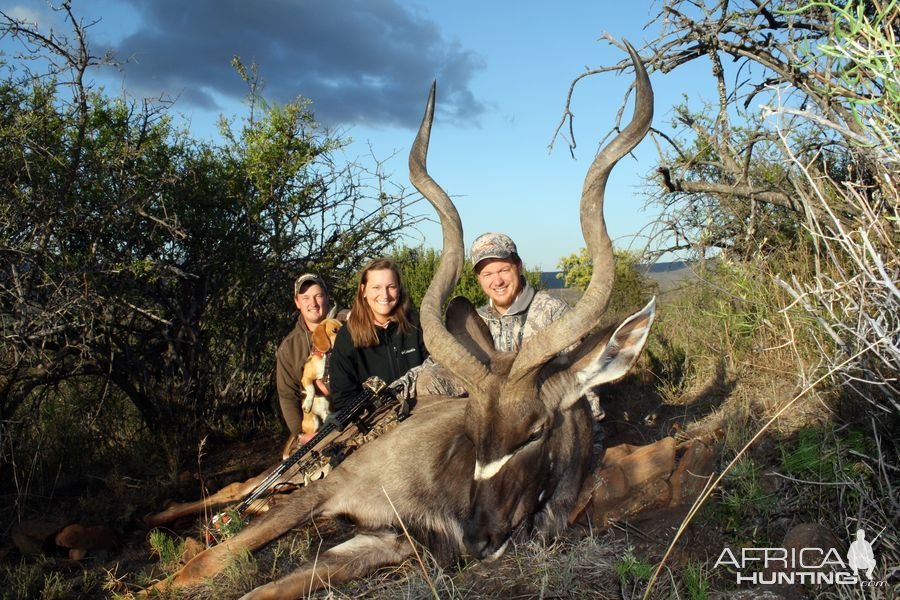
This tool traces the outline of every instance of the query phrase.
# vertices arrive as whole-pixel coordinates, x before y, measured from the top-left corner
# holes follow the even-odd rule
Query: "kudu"
[[[195,585],[224,568],[229,558],[242,551],[258,549],[294,527],[318,518],[349,517],[359,533],[286,577],[248,592],[244,598],[295,598],[317,588],[370,574],[379,567],[402,563],[414,550],[400,530],[401,522],[412,537],[443,561],[465,556],[491,558],[502,554],[515,531],[530,528],[542,536],[553,536],[568,524],[569,514],[594,464],[591,413],[583,396],[587,389],[622,377],[637,359],[655,314],[654,302],[624,321],[612,334],[595,331],[610,298],[614,269],[612,248],[603,218],[603,194],[610,169],[646,136],[652,116],[652,89],[635,49],[628,47],[636,72],[636,107],[631,123],[595,157],[586,177],[581,202],[582,231],[594,265],[591,281],[580,303],[525,344],[517,355],[496,353],[485,325],[469,302],[458,298],[449,305],[446,326],[441,317],[441,307],[459,278],[464,262],[462,229],[458,213],[448,196],[427,173],[426,160],[434,109],[434,85],[409,160],[411,181],[439,213],[445,242],[440,264],[421,306],[421,321],[427,345],[436,361],[448,366],[466,383],[469,399],[423,398],[406,421],[353,453],[328,476],[292,494],[234,537],[197,555],[172,577],[157,587]]]

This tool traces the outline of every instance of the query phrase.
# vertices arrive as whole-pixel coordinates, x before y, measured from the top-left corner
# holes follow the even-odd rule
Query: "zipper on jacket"
[[[385,335],[386,348],[388,352],[388,357],[392,380],[385,383],[389,384],[399,378],[399,370],[398,350],[396,344],[397,324],[393,324],[388,326],[384,331]]]

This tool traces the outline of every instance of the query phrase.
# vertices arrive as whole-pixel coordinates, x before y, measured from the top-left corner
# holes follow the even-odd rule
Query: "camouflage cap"
[[[296,295],[301,293],[301,289],[304,284],[311,282],[315,283],[321,286],[327,295],[327,286],[322,278],[315,274],[309,273],[305,273],[297,278],[294,283],[294,294]]]
[[[510,237],[501,233],[488,232],[478,237],[472,244],[470,252],[473,268],[477,268],[478,263],[483,260],[491,258],[504,259],[518,259],[518,254],[516,245]]]

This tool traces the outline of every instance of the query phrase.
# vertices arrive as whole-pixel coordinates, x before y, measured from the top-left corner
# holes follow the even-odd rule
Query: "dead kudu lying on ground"
[[[483,558],[501,556],[514,532],[524,528],[550,538],[566,527],[583,485],[593,474],[592,417],[583,393],[591,387],[621,378],[635,362],[647,337],[656,310],[653,302],[618,326],[612,334],[593,331],[608,305],[614,270],[612,248],[603,219],[603,191],[612,166],[638,144],[648,130],[652,115],[652,89],[636,52],[629,46],[636,73],[636,106],[632,121],[595,159],[586,177],[581,202],[581,224],[595,270],[581,302],[514,355],[494,352],[489,333],[469,302],[458,298],[449,305],[446,326],[440,313],[463,268],[464,254],[461,222],[451,200],[425,170],[434,106],[434,87],[409,159],[412,182],[440,214],[444,240],[441,263],[422,304],[421,319],[427,346],[436,360],[447,366],[467,384],[469,399],[434,398],[420,403],[406,421],[353,453],[327,477],[293,493],[232,538],[197,555],[172,577],[157,584],[158,588],[195,585],[221,571],[238,552],[260,548],[295,527],[312,520],[343,516],[355,523],[358,533],[346,542],[328,550],[287,577],[252,590],[244,598],[294,598],[320,587],[364,576],[383,566],[398,564],[414,552],[400,527],[401,521],[412,537],[443,561],[465,556]],[[558,354],[575,345],[563,358]]]

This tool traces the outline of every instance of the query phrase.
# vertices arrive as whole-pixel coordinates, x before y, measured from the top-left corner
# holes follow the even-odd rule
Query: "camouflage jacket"
[[[500,351],[520,351],[523,342],[559,318],[571,308],[562,300],[553,297],[545,291],[536,292],[527,282],[519,295],[503,315],[496,311],[490,303],[478,309],[478,314],[489,325],[495,348]]]
[[[502,351],[519,350],[523,342],[561,316],[570,309],[569,305],[543,291],[536,292],[527,282],[523,289],[505,314],[501,316],[490,303],[478,309],[478,314],[489,326],[495,349]],[[468,395],[462,383],[452,372],[429,357],[420,367],[411,371],[410,376],[415,371],[412,382],[403,387],[408,399],[411,395],[435,395],[458,397]]]

